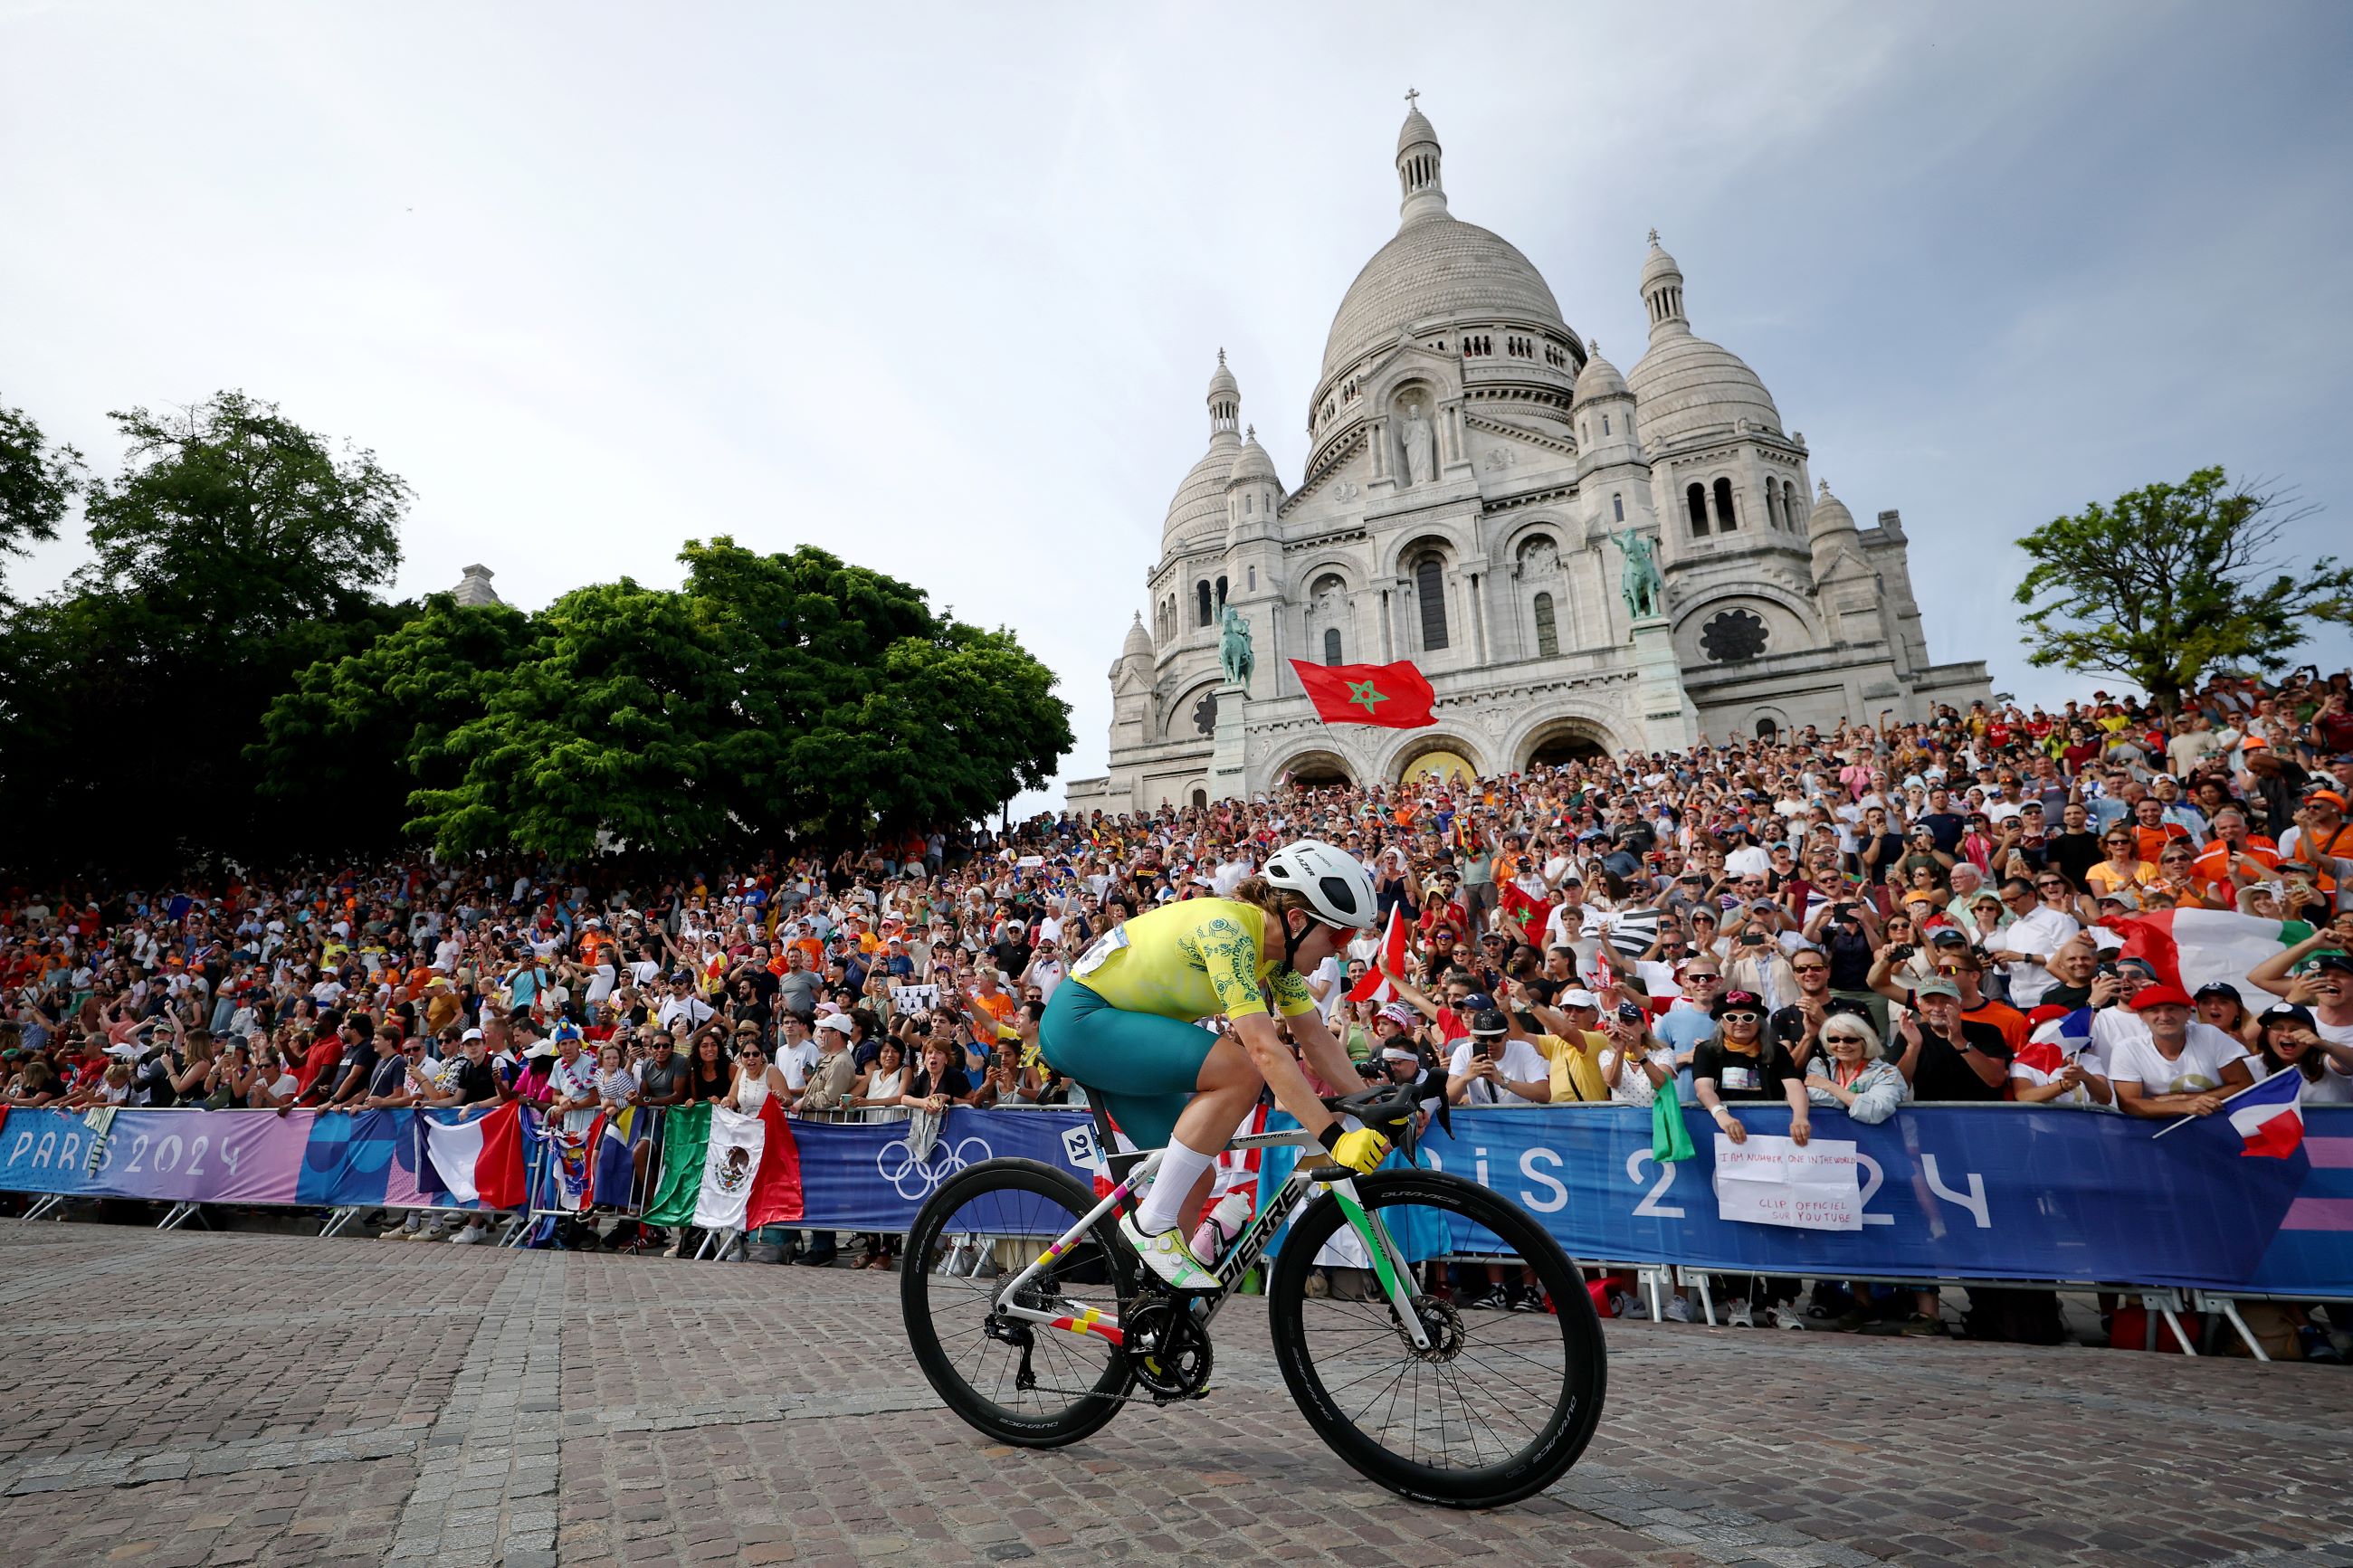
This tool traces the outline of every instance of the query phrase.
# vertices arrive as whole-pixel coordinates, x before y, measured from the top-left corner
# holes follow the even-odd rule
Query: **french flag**
[[[426,1155],[417,1163],[421,1191],[444,1192],[459,1205],[497,1210],[519,1208],[526,1199],[520,1101],[507,1101],[494,1106],[468,1108],[455,1112],[427,1112],[417,1120]]]
[[[2278,1071],[2233,1097],[2227,1104],[2228,1120],[2243,1141],[2242,1156],[2286,1159],[2302,1144],[2306,1131],[2298,1100],[2305,1079],[2300,1072],[2290,1068]]]
[[[1404,971],[1407,955],[1407,934],[1399,906],[1393,906],[1377,960],[1348,994],[1351,1004],[1366,1001],[1388,1002],[1395,994],[1384,971],[1394,970],[1401,974]]]

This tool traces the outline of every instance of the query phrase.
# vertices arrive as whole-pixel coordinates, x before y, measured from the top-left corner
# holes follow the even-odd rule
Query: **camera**
[[[1896,944],[1889,951],[1890,963],[1898,963],[1908,962],[1915,956],[1916,950],[1913,944]]]

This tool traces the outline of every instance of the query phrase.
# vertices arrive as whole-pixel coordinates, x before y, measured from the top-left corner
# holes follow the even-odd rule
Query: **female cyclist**
[[[1378,898],[1372,875],[1346,852],[1315,840],[1300,840],[1271,854],[1261,874],[1240,882],[1232,897],[1176,901],[1134,918],[1093,942],[1052,995],[1039,1029],[1043,1060],[1095,1094],[1137,1148],[1166,1147],[1163,1161],[1134,1215],[1122,1217],[1121,1228],[1162,1280],[1180,1289],[1214,1289],[1217,1281],[1187,1244],[1185,1224],[1205,1202],[1215,1162],[1264,1088],[1343,1165],[1368,1173],[1388,1151],[1388,1139],[1370,1128],[1344,1133],[1280,1038],[1261,991],[1266,986],[1311,1067],[1327,1084],[1354,1086],[1359,1079],[1345,1047],[1324,1025],[1302,978],[1335,952],[1348,931],[1374,927]],[[1230,1034],[1210,1034],[1194,1022],[1220,1013],[1231,1023]]]

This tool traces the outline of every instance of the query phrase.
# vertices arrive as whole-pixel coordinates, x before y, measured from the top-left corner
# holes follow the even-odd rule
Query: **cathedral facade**
[[[1692,331],[1680,268],[1653,236],[1639,278],[1649,344],[1625,374],[1567,326],[1546,280],[1512,244],[1449,213],[1436,132],[1415,109],[1397,142],[1402,221],[1348,289],[1334,319],[1308,416],[1310,457],[1290,487],[1243,422],[1240,389],[1221,352],[1208,388],[1208,448],[1176,489],[1140,613],[1110,674],[1113,702],[1108,774],[1069,784],[1071,806],[1128,812],[1209,797],[1219,727],[1221,621],[1231,605],[1248,624],[1255,668],[1221,700],[1240,704],[1246,789],[1290,780],[1394,781],[1422,771],[1508,772],[1581,754],[1654,750],[1806,724],[1922,716],[1933,704],[1989,696],[1983,663],[1933,664],[1908,573],[1906,536],[1894,510],[1865,529],[1809,469],[1809,450],[1745,362]],[[1288,661],[1414,663],[1436,689],[1436,726],[1410,731],[1321,723]],[[1636,577],[1663,583],[1663,605],[1637,601]],[[1628,552],[1648,554],[1658,576],[1628,568]]]

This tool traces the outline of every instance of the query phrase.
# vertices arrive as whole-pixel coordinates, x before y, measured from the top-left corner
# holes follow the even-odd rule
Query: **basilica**
[[[1207,391],[1208,449],[1175,489],[1141,612],[1109,674],[1113,701],[1108,774],[1068,784],[1071,805],[1121,813],[1261,790],[1279,781],[1396,781],[1422,772],[1501,773],[1595,752],[1647,752],[1894,711],[1901,719],[1989,695],[1984,665],[1930,660],[1897,511],[1882,510],[1868,529],[1809,470],[1810,451],[1748,364],[1693,330],[1681,268],[1652,234],[1638,279],[1649,342],[1625,373],[1567,325],[1545,279],[1511,243],[1450,213],[1434,127],[1413,108],[1397,141],[1399,226],[1348,288],[1332,323],[1307,420],[1310,456],[1288,486],[1244,420],[1240,384],[1220,353]],[[1291,659],[1327,664],[1413,661],[1436,689],[1435,725],[1409,731],[1322,723],[1301,688]],[[1230,606],[1255,653],[1239,681],[1219,656]]]

